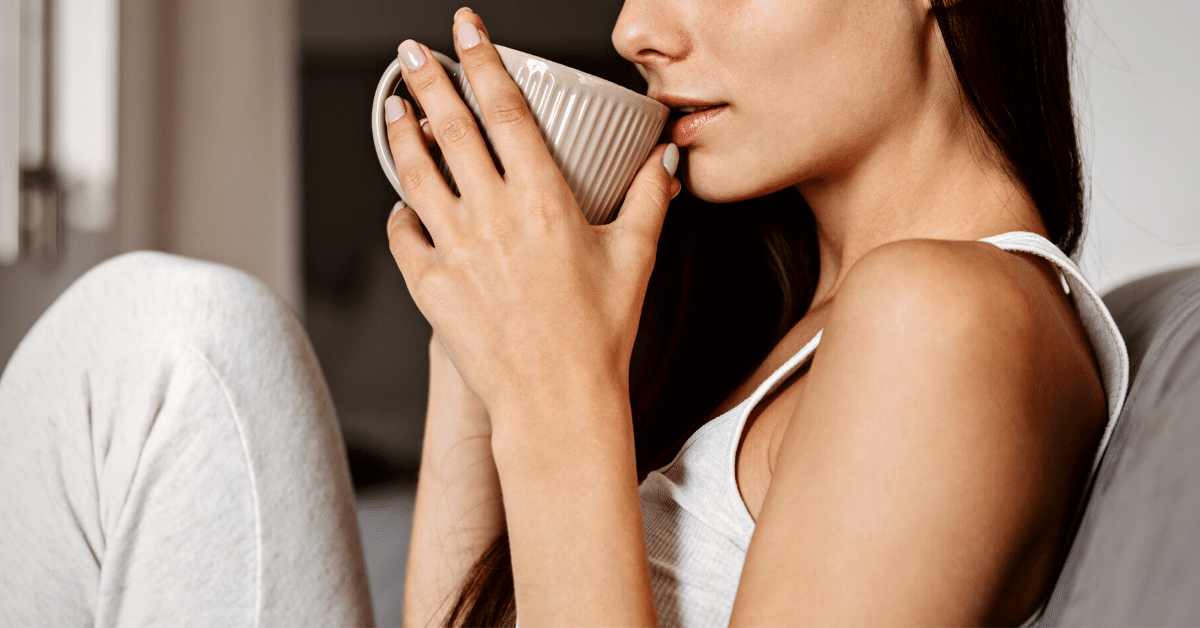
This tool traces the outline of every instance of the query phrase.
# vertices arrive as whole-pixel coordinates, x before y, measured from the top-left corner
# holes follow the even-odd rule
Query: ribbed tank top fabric
[[[644,526],[659,626],[723,626],[728,624],[745,557],[755,525],[740,495],[736,478],[736,452],[748,417],[757,404],[811,357],[822,339],[820,332],[736,407],[706,423],[690,437],[672,462],[647,476],[640,487]],[[1108,401],[1109,420],[1092,465],[1088,486],[1105,450],[1123,404],[1129,376],[1129,362],[1122,337],[1106,307],[1072,261],[1044,237],[1029,232],[1010,232],[981,240],[1008,251],[1029,253],[1047,259],[1059,269],[1064,286],[1074,301],[1097,358]],[[1024,624],[1035,626],[1041,614],[1040,607]]]

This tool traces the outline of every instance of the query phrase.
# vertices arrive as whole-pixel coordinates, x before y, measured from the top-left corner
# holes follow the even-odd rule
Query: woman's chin
[[[701,200],[712,203],[730,203],[764,196],[779,189],[760,186],[748,186],[745,178],[734,180],[730,177],[713,174],[706,175],[703,171],[697,172],[687,167],[683,172],[681,178],[682,184],[692,195]]]

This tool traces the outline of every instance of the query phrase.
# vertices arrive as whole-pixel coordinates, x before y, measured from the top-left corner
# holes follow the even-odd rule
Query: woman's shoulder
[[[1041,346],[1052,337],[1073,336],[1086,341],[1082,333],[1070,335],[1071,321],[1062,320],[1063,315],[1071,311],[1070,300],[1062,290],[1057,269],[1048,261],[1028,254],[1012,253],[986,242],[916,239],[892,242],[866,253],[849,271],[830,311],[829,327],[850,326],[861,332],[880,325],[919,339],[927,335],[956,340],[958,349],[969,350],[977,345],[990,346],[1003,339],[1007,344],[1035,341]],[[890,342],[879,345],[885,351]]]
[[[1097,400],[1102,414],[1104,397],[1091,345],[1053,264],[1033,255],[1011,253],[986,242],[969,241],[909,240],[889,244],[869,252],[850,270],[831,307],[822,342],[823,360],[814,360],[813,369],[831,368],[850,378],[877,377],[882,367],[896,384],[927,391],[947,388],[969,405],[1007,400],[1010,412],[1044,416],[1093,410]]]

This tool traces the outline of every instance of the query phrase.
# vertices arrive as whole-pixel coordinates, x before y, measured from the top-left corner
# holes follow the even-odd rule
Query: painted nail
[[[460,46],[464,50],[471,49],[480,43],[480,36],[478,31],[474,24],[470,22],[464,22],[457,28],[457,36]]]
[[[387,98],[384,103],[385,113],[385,117],[388,124],[393,123],[405,114],[405,108],[399,96],[394,95]]]
[[[390,220],[397,213],[401,210],[408,206],[403,200],[399,200],[401,201],[397,201],[390,213],[388,219]]]
[[[465,6],[460,8],[455,12],[453,17],[453,21],[457,21],[458,15],[464,11],[471,11],[473,10],[468,7]]]
[[[674,143],[670,143],[663,154],[662,161],[662,165],[668,172],[670,176],[674,176],[675,173],[678,166],[680,156],[678,148]]]
[[[431,129],[428,118],[423,118],[419,120],[419,124],[423,132],[429,135],[432,135]]]
[[[404,41],[398,48],[399,57],[409,71],[414,71],[422,67],[426,60],[425,54],[418,43],[410,39]]]

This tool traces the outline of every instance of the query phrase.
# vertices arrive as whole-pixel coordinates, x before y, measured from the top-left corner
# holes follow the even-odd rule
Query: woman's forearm
[[[428,408],[405,587],[404,625],[419,626],[436,625],[442,622],[456,598],[465,576],[486,548],[504,529],[504,515],[499,482],[491,447],[491,426],[484,407],[464,383],[435,335],[430,347],[430,382]]]
[[[522,626],[557,625],[605,625],[638,626],[653,625],[656,619],[641,517],[630,407],[623,385],[616,385],[607,390],[580,391],[565,401],[542,398],[536,407],[496,408],[498,432],[493,438],[494,453],[503,487],[518,609]]]

